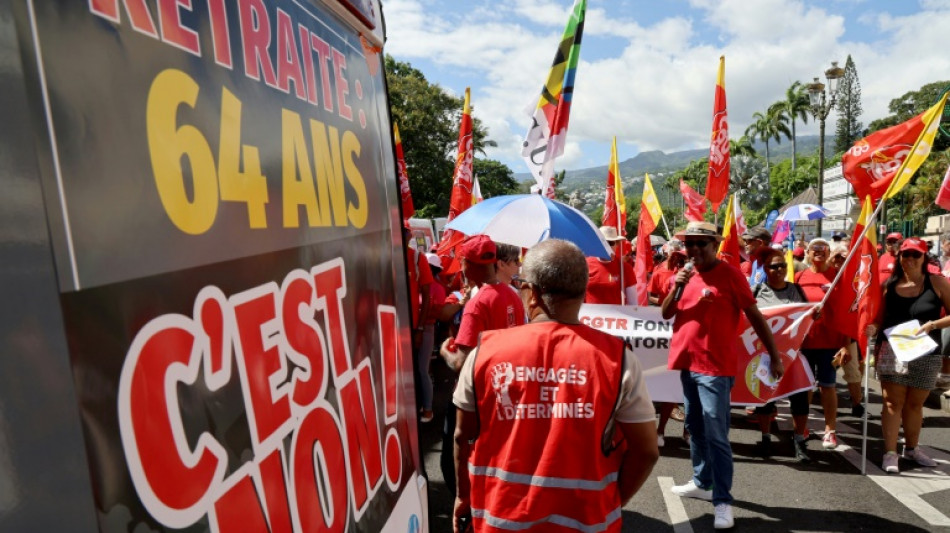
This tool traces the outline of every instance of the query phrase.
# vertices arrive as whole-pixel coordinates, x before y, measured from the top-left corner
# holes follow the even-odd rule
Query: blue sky
[[[708,147],[716,71],[720,54],[726,56],[726,83],[731,138],[740,137],[754,114],[783,97],[785,90],[793,81],[809,82],[838,60],[841,67],[850,53],[861,81],[864,124],[886,115],[889,100],[932,81],[950,79],[950,61],[945,36],[950,24],[950,0],[589,0],[566,151],[556,167],[571,169],[608,164],[611,136],[618,136],[618,156],[622,161],[646,150],[672,151]],[[536,101],[572,6],[571,0],[382,0],[388,30],[386,52],[424,72],[428,80],[458,95],[471,85],[474,114],[488,126],[490,137],[500,144],[487,155],[508,165],[517,173],[527,170],[518,152],[529,121],[524,109]],[[799,134],[817,134],[817,124],[798,124]],[[834,133],[835,113],[829,116],[826,132]]]

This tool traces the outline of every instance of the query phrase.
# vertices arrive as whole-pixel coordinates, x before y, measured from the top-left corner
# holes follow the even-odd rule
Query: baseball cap
[[[911,250],[918,251],[924,254],[928,253],[926,242],[921,239],[915,237],[911,237],[905,240],[904,240],[900,247],[900,252]]]
[[[903,235],[899,232],[893,232],[891,233],[890,233],[886,236],[885,241],[894,239],[899,240],[903,239]]]
[[[771,235],[769,231],[762,227],[751,227],[746,230],[741,236],[744,240],[757,239],[767,242],[771,241]]]
[[[822,238],[817,238],[810,240],[806,249],[810,248],[813,245],[818,244],[822,244],[826,246],[829,250],[830,251],[831,246],[829,242],[826,240]]]
[[[794,258],[800,259],[804,258],[805,254],[805,249],[801,247],[797,247],[793,250],[792,254]]]
[[[847,238],[847,234],[845,232],[841,231],[833,231],[831,235],[832,239],[837,241],[842,239]]]
[[[469,262],[477,264],[492,264],[496,262],[497,256],[497,249],[495,244],[487,235],[476,235],[468,238],[461,244],[460,254],[462,258]]]

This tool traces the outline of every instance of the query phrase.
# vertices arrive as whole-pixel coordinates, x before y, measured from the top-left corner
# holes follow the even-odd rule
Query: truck
[[[404,242],[383,56],[385,25],[379,0],[11,0],[0,4],[0,221],[0,531],[427,531],[426,484],[417,435]]]

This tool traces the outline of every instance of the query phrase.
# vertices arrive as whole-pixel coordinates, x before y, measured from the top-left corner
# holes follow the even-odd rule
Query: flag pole
[[[864,393],[863,397],[865,405],[868,403],[869,385],[869,378],[870,360],[873,355],[875,347],[875,339],[869,336],[866,351],[864,365],[863,388]],[[862,454],[861,471],[862,475],[866,475],[867,442],[868,430],[868,413],[866,407],[864,410],[862,425]]]
[[[661,218],[663,222],[668,241],[673,239],[667,223],[665,216],[661,210]]]
[[[623,247],[621,246],[619,255],[620,285],[621,306],[626,305],[624,279],[624,258],[622,254]],[[616,193],[615,191],[614,196],[615,209],[617,213],[617,218],[618,236],[622,236],[621,227],[622,220],[621,215],[621,206],[616,201]],[[620,180],[619,176],[615,176],[615,187],[620,185]]]

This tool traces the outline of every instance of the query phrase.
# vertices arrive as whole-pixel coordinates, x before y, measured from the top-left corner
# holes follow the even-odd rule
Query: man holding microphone
[[[784,369],[768,324],[758,309],[747,280],[739,270],[716,258],[716,247],[723,238],[712,223],[691,221],[685,230],[675,236],[684,243],[690,263],[676,275],[674,289],[662,303],[662,317],[667,320],[675,317],[670,352],[669,369],[680,370],[686,413],[685,427],[690,434],[690,451],[693,468],[692,479],[686,484],[673,487],[672,492],[682,497],[689,497],[712,501],[715,506],[715,529],[733,528],[731,485],[733,476],[733,458],[728,436],[730,421],[730,397],[737,370],[739,312],[744,313],[769,354],[771,374],[777,379],[782,377]]]

